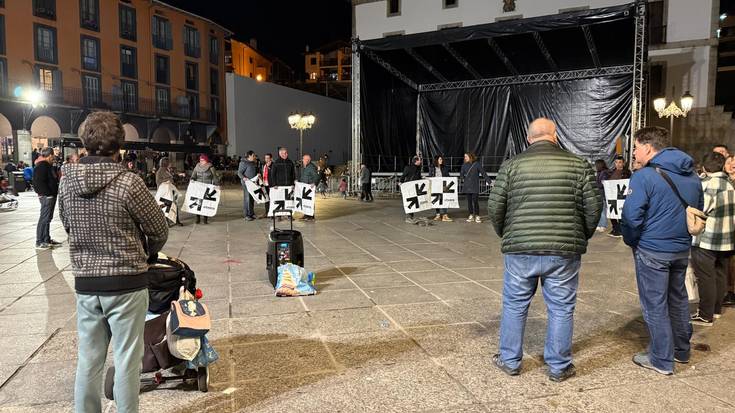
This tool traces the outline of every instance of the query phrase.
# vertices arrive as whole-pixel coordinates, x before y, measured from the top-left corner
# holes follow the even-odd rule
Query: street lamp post
[[[306,129],[310,129],[316,121],[316,117],[312,114],[300,114],[296,113],[288,116],[288,121],[292,129],[299,129],[299,160],[303,155],[303,131]]]
[[[660,118],[670,118],[670,130],[669,132],[673,139],[674,118],[682,117],[686,117],[693,105],[694,98],[688,91],[680,97],[681,108],[678,107],[674,99],[667,105],[666,97],[660,97],[654,100],[654,107]],[[675,95],[675,89],[672,89],[672,100]]]

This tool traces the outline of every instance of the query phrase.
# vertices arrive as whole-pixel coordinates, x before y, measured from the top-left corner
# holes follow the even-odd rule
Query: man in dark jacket
[[[33,176],[33,186],[38,196],[41,205],[41,209],[37,226],[36,241],[36,249],[46,249],[62,244],[50,238],[50,222],[52,221],[58,192],[59,181],[53,167],[54,153],[52,148],[46,147],[41,150],[37,159]]]
[[[694,170],[692,158],[675,148],[667,147],[670,143],[668,130],[658,127],[647,127],[636,132],[634,157],[643,166],[630,179],[630,189],[623,208],[621,228],[624,242],[633,248],[639,295],[644,319],[648,327],[650,338],[649,351],[634,355],[633,363],[665,375],[673,374],[674,362],[688,363],[690,355],[690,339],[692,331],[689,321],[688,297],[685,286],[685,277],[692,238],[687,227],[685,209],[681,201],[664,177],[668,177],[689,206],[703,210],[703,194],[701,182]]]
[[[489,198],[489,216],[496,233],[502,237],[502,247],[505,263],[502,315],[500,330],[500,352],[492,357],[496,366],[509,375],[519,375],[521,366],[523,337],[528,309],[540,277],[548,314],[548,322],[544,358],[549,368],[549,378],[553,381],[562,381],[576,374],[572,359],[573,316],[582,254],[586,252],[588,240],[594,235],[601,211],[600,195],[595,183],[595,174],[588,162],[560,148],[557,143],[556,127],[551,120],[540,118],[531,123],[528,132],[529,146],[527,150],[502,164]],[[543,174],[539,174],[539,165],[543,165]]]
[[[373,198],[371,190],[371,176],[372,174],[369,168],[363,163],[361,166],[359,178],[361,187],[361,194],[360,201],[372,202]]]
[[[119,152],[125,134],[120,120],[112,112],[92,112],[80,128],[81,139],[89,155],[81,159],[80,163],[64,165],[59,194],[59,207],[62,223],[69,236],[69,246],[76,293],[77,307],[78,358],[75,388],[75,412],[101,412],[100,385],[109,343],[112,342],[115,369],[114,392],[118,412],[137,412],[140,388],[140,375],[144,350],[144,327],[148,303],[148,261],[152,261],[167,241],[168,229],[164,215],[140,177],[119,163]]]
[[[288,153],[287,148],[281,147],[278,152],[279,156],[273,163],[271,167],[271,177],[269,177],[269,187],[286,186],[293,186],[295,179],[295,167],[293,162],[288,157]]]
[[[300,182],[311,185],[317,185],[319,181],[319,174],[316,167],[312,161],[311,163],[311,156],[308,154],[304,154],[302,158],[302,164]],[[307,221],[313,221],[315,216],[304,215],[303,219]]]
[[[410,164],[405,167],[401,177],[401,183],[404,183],[422,179],[421,171],[422,161],[421,157],[415,156]],[[407,223],[414,224],[414,213],[409,213],[406,217],[405,222]]]
[[[246,182],[254,178],[258,175],[258,169],[255,160],[256,157],[254,151],[249,150],[239,164],[237,175],[240,179],[243,190],[243,210],[245,221],[252,221],[256,219],[254,211],[254,202],[247,189]]]

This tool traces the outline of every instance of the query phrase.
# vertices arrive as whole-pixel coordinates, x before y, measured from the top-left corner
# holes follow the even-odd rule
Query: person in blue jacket
[[[687,229],[685,206],[664,177],[669,178],[687,205],[703,210],[703,194],[701,182],[694,169],[692,157],[677,149],[669,146],[670,142],[668,130],[658,127],[645,127],[636,132],[634,157],[643,167],[634,173],[630,180],[630,188],[623,207],[621,229],[624,242],[633,249],[637,282],[642,311],[650,336],[648,351],[636,354],[632,359],[635,364],[665,375],[673,374],[675,363],[688,363],[690,355],[690,339],[692,332],[685,281],[685,277],[692,238]]]
[[[31,189],[32,189],[33,173],[33,167],[29,165],[24,167],[23,172],[24,179],[26,184],[26,186],[25,190],[27,191]]]

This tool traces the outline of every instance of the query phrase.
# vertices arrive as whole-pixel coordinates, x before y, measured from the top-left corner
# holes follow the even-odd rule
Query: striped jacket
[[[724,172],[719,172],[710,175],[702,180],[704,195],[704,212],[707,216],[705,231],[698,236],[693,237],[692,245],[704,249],[715,251],[731,251],[735,250],[735,207],[735,189]]]

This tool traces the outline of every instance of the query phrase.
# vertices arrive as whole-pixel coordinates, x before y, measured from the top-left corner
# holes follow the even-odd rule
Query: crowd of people
[[[722,144],[704,157],[697,172],[693,158],[670,145],[669,131],[654,126],[636,131],[634,156],[640,168],[630,172],[621,157],[617,157],[611,170],[600,160],[594,165],[560,147],[555,123],[542,117],[528,125],[528,149],[502,163],[488,200],[488,217],[500,239],[504,259],[504,279],[498,353],[492,357],[493,365],[512,377],[521,373],[524,331],[529,307],[540,281],[548,314],[544,358],[550,380],[560,382],[576,375],[572,352],[573,322],[582,256],[587,250],[589,238],[608,227],[604,216],[602,183],[609,179],[631,179],[620,221],[612,222],[611,236],[620,237],[632,250],[641,308],[651,338],[647,350],[631,356],[634,364],[668,376],[674,373],[675,365],[690,361],[692,325],[712,326],[726,306],[735,304],[731,261],[735,247],[734,221],[735,217],[735,159]],[[50,237],[49,225],[58,199],[59,214],[68,239],[77,296],[78,361],[75,388],[76,411],[101,411],[99,388],[107,349],[112,342],[115,367],[115,395],[118,411],[134,411],[138,403],[144,324],[148,298],[146,290],[148,266],[165,244],[169,229],[163,214],[135,167],[136,159],[122,159],[120,152],[125,133],[118,117],[110,112],[93,112],[86,119],[80,132],[87,156],[68,159],[60,169],[55,167],[56,157],[53,148],[44,148],[35,156],[32,183],[41,205],[36,242],[37,248],[46,249],[61,244]],[[292,186],[296,180],[318,186],[332,173],[322,160],[314,164],[309,153],[302,156],[299,169],[289,157],[288,148],[280,147],[275,158],[267,152],[262,163],[251,150],[238,163],[237,174],[243,188],[243,216],[246,221],[255,221],[254,201],[244,183],[260,178],[266,191],[276,186]],[[481,223],[478,201],[481,179],[490,184],[490,178],[473,153],[466,153],[460,174],[468,201],[468,222]],[[199,155],[190,180],[218,185],[219,173],[207,155]],[[690,315],[685,279],[690,264],[698,281],[699,311]],[[175,174],[167,158],[160,158],[154,179],[157,186],[174,180]],[[371,173],[365,164],[360,167],[361,201],[372,202]],[[403,172],[402,182],[421,179],[421,158],[416,156]],[[695,232],[688,218],[694,209],[706,215],[703,232]],[[432,177],[449,176],[442,156],[437,156],[429,172]],[[445,209],[437,209],[435,221],[452,221]],[[346,181],[342,180],[339,191],[346,193]],[[304,216],[304,220],[313,221],[315,216]]]

